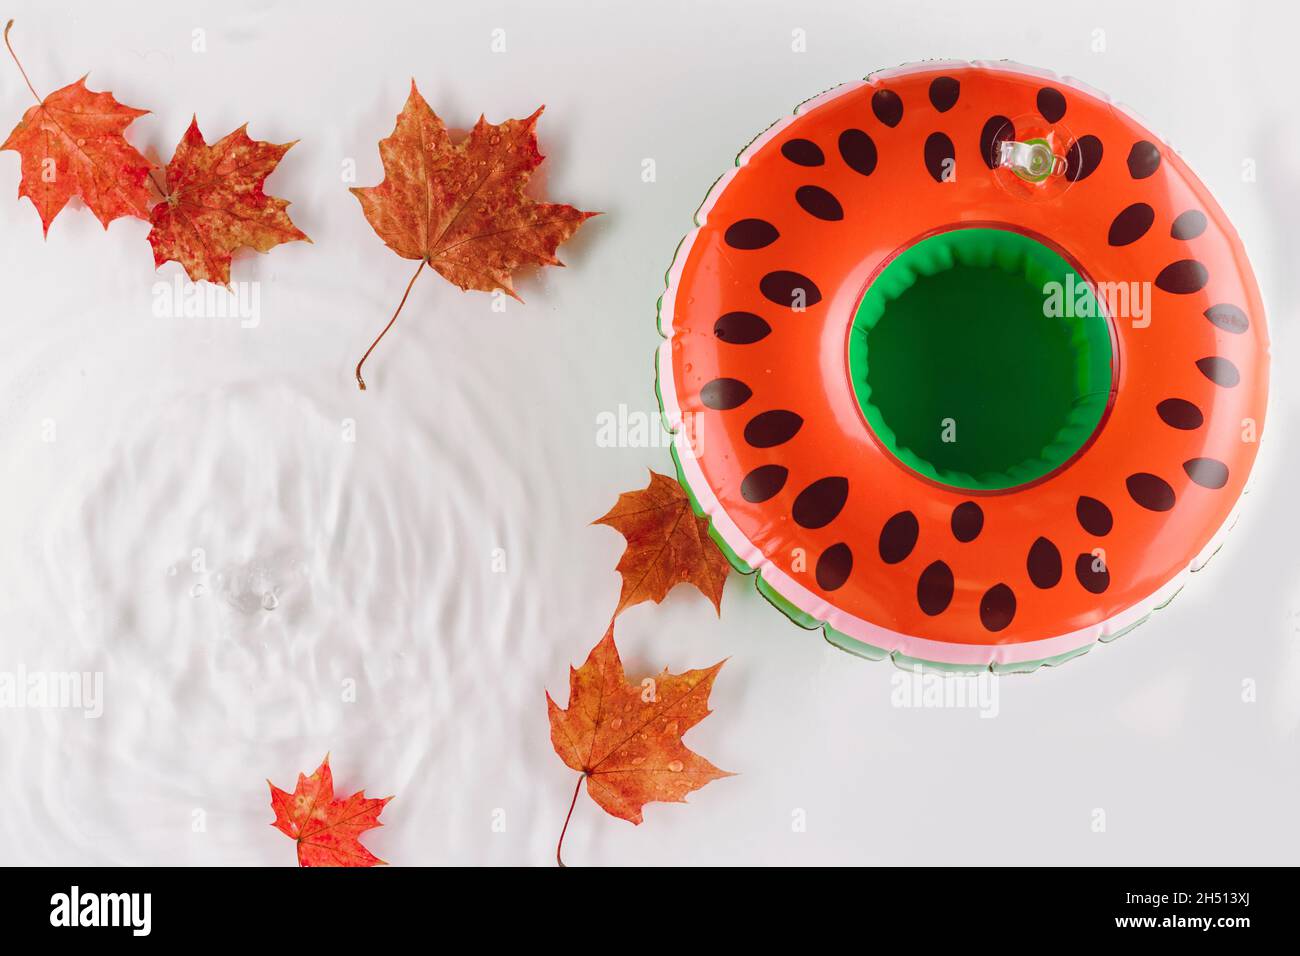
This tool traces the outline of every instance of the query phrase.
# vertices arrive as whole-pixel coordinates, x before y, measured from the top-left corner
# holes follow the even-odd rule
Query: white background
[[[568,672],[600,637],[618,593],[619,534],[587,524],[654,469],[671,470],[664,448],[599,448],[596,417],[619,409],[653,416],[654,308],[670,258],[707,188],[753,136],[805,98],[873,70],[923,58],[1009,58],[1078,77],[1128,104],[1173,142],[1216,194],[1246,241],[1271,310],[1275,387],[1253,494],[1225,549],[1171,606],[1133,634],[1061,668],[1001,681],[998,713],[891,707],[895,668],[850,658],[790,624],[737,575],[729,580],[720,617],[688,587],[623,615],[617,635],[630,673],[703,666],[728,655],[712,698],[715,713],[685,737],[687,744],[738,776],[711,784],[683,805],[650,805],[640,828],[607,816],[582,796],[565,847],[568,863],[1282,863],[1296,860],[1300,660],[1293,355],[1300,170],[1293,6],[1234,4],[640,3],[378,4],[231,2],[216,4],[10,4],[16,44],[35,85],[46,93],[90,70],[90,86],[151,111],[128,134],[146,154],[167,158],[194,112],[210,142],[247,120],[255,139],[299,140],[267,185],[314,240],[236,259],[234,279],[261,283],[261,323],[155,316],[147,223],[121,220],[105,233],[86,209],[65,210],[43,243],[34,207],[16,200],[18,155],[0,153],[0,668],[103,670],[107,703],[99,721],[61,710],[0,710],[0,862],[293,864],[293,843],[272,829],[265,777],[289,788],[329,750],[340,791],[398,795],[365,843],[391,864],[548,864],[576,779],[550,748],[543,689],[565,702]],[[453,127],[526,115],[542,102],[543,185],[550,198],[605,212],[560,251],[569,268],[525,275],[504,315],[426,271],[358,393],[351,366],[394,308],[412,270],[374,236],[340,175],[350,157],[362,185],[382,178],[376,141],[390,132],[411,80]],[[0,62],[0,116],[7,131],[31,102],[16,70]],[[340,701],[344,680],[357,681],[358,702]],[[1258,181],[1242,182],[1243,159],[1256,160]],[[644,158],[656,160],[657,182],[641,181]],[[492,573],[493,549],[504,549],[507,573]],[[792,52],[793,30],[806,30],[807,52]],[[490,51],[495,28],[505,30],[506,53]],[[191,51],[194,29],[206,30],[206,52]],[[356,420],[356,443],[342,441],[344,419]],[[1257,682],[1258,702],[1242,702],[1246,679]]]

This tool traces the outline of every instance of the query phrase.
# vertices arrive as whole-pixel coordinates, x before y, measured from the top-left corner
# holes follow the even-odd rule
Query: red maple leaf
[[[720,602],[730,564],[710,535],[708,520],[695,514],[687,495],[674,478],[650,471],[650,482],[646,488],[620,494],[612,510],[592,523],[608,525],[624,535],[627,546],[617,566],[623,582],[615,616],[629,607],[645,601],[661,602],[670,590],[681,582],[689,582],[707,596],[720,615]]]
[[[300,867],[366,867],[384,863],[364,847],[358,839],[363,832],[381,826],[378,817],[392,796],[380,799],[365,798],[364,789],[343,800],[335,800],[328,754],[310,778],[299,773],[296,789],[292,794],[278,788],[268,780],[275,817],[272,825],[297,842],[298,859]]]
[[[123,134],[132,121],[148,112],[118,103],[110,92],[90,92],[83,77],[43,98],[36,92],[9,42],[12,19],[4,29],[4,42],[38,104],[28,109],[0,149],[18,151],[22,174],[18,195],[28,197],[37,209],[46,236],[51,223],[74,195],[80,198],[106,228],[116,217],[129,216],[147,219],[150,194],[146,183],[151,165],[146,158],[127,142]]]
[[[555,251],[591,214],[563,204],[539,202],[524,196],[525,184],[544,158],[538,149],[535,128],[542,107],[525,119],[490,125],[482,115],[465,140],[454,145],[445,125],[419,93],[414,82],[391,135],[378,144],[386,178],[377,186],[352,188],[369,223],[382,240],[401,257],[420,261],[391,320],[358,363],[356,375],[360,388],[366,388],[360,369],[374,348],[392,326],[425,264],[463,290],[502,291],[519,300],[512,286],[512,271],[523,265],[561,265]]]
[[[249,247],[263,253],[280,243],[310,239],[293,224],[286,211],[289,202],[264,194],[263,182],[294,143],[276,144],[249,139],[244,125],[208,147],[194,117],[166,169],[166,187],[163,200],[153,207],[150,218],[153,227],[148,236],[154,252],[155,267],[167,261],[180,261],[191,281],[207,280],[220,285],[229,285],[232,254],[238,248]]]
[[[679,674],[662,673],[635,685],[627,681],[615,642],[612,621],[606,633],[590,653],[582,668],[570,668],[570,691],[567,711],[546,694],[553,747],[564,763],[581,774],[574,792],[574,804],[584,779],[591,798],[609,814],[639,825],[642,821],[642,806],[650,801],[683,802],[688,793],[728,774],[686,747],[680,737],[710,714],[708,699],[716,676],[725,661]],[[566,817],[561,843],[569,821]],[[558,845],[557,860],[563,866]]]

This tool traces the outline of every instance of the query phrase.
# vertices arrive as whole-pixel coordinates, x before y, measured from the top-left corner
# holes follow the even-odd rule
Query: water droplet
[[[672,773],[681,772],[684,768],[682,761],[673,761],[668,764],[668,768]]]
[[[678,722],[674,720],[665,724],[663,729],[666,734],[676,734],[678,731]]]
[[[178,572],[178,569],[176,565],[172,565],[167,571],[168,576],[176,576]]]
[[[278,598],[274,592],[267,592],[262,599],[261,605],[264,610],[273,610],[278,607],[279,603]]]
[[[615,718],[610,722],[611,729],[618,730],[621,726],[622,722],[621,718]]]
[[[195,583],[190,590],[190,595],[193,597],[199,597],[206,593],[206,586],[201,583]]]
[[[644,762],[646,758],[643,756],[639,756],[634,758],[631,762],[634,766],[638,766]]]

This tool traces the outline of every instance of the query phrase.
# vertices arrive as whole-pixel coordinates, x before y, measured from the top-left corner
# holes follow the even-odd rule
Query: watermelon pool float
[[[1240,240],[1218,205],[1176,152],[1108,98],[1071,80],[1012,64],[943,62],[902,67],[823,93],[759,136],[716,183],[677,252],[659,311],[658,391],[681,481],[730,561],[794,621],[863,656],[956,669],[1030,670],[1069,659],[1128,630],[1169,599],[1218,546],[1249,476],[1264,426],[1269,342],[1260,295]]]

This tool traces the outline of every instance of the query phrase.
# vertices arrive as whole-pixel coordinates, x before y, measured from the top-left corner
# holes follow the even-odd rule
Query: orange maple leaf
[[[689,499],[678,482],[651,470],[649,484],[645,489],[622,493],[611,511],[592,523],[612,526],[626,538],[627,546],[616,568],[622,576],[622,589],[615,616],[628,607],[646,601],[660,602],[675,585],[684,581],[691,583],[707,596],[720,614],[720,601],[729,567],[728,561],[709,535],[708,521],[693,512]]]
[[[377,818],[392,796],[380,799],[365,798],[364,789],[343,800],[335,800],[328,754],[321,765],[310,778],[300,773],[295,791],[291,794],[278,788],[268,780],[275,817],[272,825],[297,842],[298,859],[300,867],[366,867],[384,863],[359,843],[359,834],[382,825]]]
[[[151,163],[124,139],[125,129],[137,118],[149,112],[118,103],[110,92],[90,92],[83,77],[43,98],[36,92],[9,42],[12,19],[4,29],[4,42],[38,104],[28,109],[0,149],[18,151],[22,175],[18,195],[28,197],[38,211],[46,236],[51,223],[74,195],[80,198],[106,228],[116,217],[129,216],[147,219],[150,194],[146,183]]]
[[[286,211],[289,202],[264,194],[263,182],[294,143],[276,144],[249,139],[245,125],[208,147],[194,117],[167,167],[164,199],[153,207],[150,218],[153,227],[148,236],[154,252],[155,267],[167,261],[179,261],[192,281],[206,280],[224,286],[229,284],[232,252],[247,246],[264,253],[280,243],[310,239],[293,224]]]
[[[524,197],[524,186],[543,160],[534,131],[542,107],[525,119],[490,125],[482,115],[466,139],[454,145],[445,125],[424,100],[412,79],[410,94],[391,135],[378,143],[386,178],[376,187],[351,187],[372,227],[387,246],[403,258],[421,261],[393,317],[359,362],[356,370],[359,387],[366,388],[360,370],[370,353],[394,323],[418,275],[427,264],[462,290],[502,291],[519,300],[512,286],[512,271],[524,265],[563,265],[555,255],[558,245],[570,237],[591,214],[568,205],[540,202]]]
[[[636,685],[627,681],[616,646],[612,624],[580,669],[570,668],[570,692],[567,710],[562,710],[546,692],[553,748],[567,765],[582,774],[575,789],[574,802],[585,778],[589,795],[602,809],[614,816],[639,824],[645,802],[685,802],[686,794],[722,777],[731,776],[684,746],[680,736],[710,714],[708,699],[715,678],[724,662],[674,675],[665,671]]]

